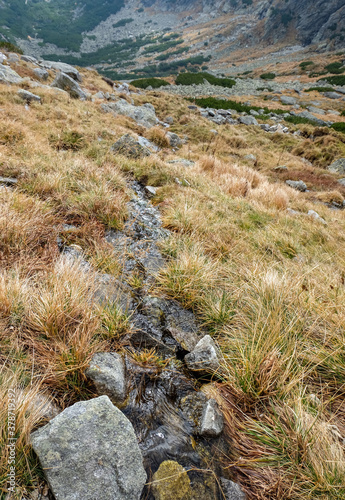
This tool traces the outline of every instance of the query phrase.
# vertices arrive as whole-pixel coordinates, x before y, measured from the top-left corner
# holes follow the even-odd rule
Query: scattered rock
[[[326,168],[331,172],[338,173],[345,173],[345,158],[340,158],[336,160]]]
[[[146,475],[142,461],[142,457],[132,425],[122,412],[113,405],[107,396],[102,396],[91,400],[79,402],[65,410],[43,427],[31,434],[32,445],[44,470],[53,494],[57,500],[74,500],[78,499],[89,500],[101,499],[106,500],[139,500],[146,481]]]
[[[224,496],[225,500],[246,500],[246,496],[238,484],[235,483],[230,480],[223,478],[220,479],[220,480],[222,492]]]
[[[0,64],[0,82],[12,84],[16,84],[21,83],[23,79],[13,70],[8,66],[7,66]]]
[[[169,141],[170,146],[173,148],[180,148],[183,144],[183,140],[176,134],[171,132],[167,132],[167,136]]]
[[[324,115],[325,113],[325,111],[323,109],[312,106],[310,106],[307,108],[309,112],[321,115]]]
[[[142,136],[138,136],[138,141],[140,145],[144,147],[149,149],[152,152],[157,152],[161,149],[158,146],[149,140]]]
[[[114,153],[121,154],[128,157],[136,159],[146,157],[151,155],[151,153],[147,147],[143,146],[130,135],[126,134],[119,139],[112,147],[111,149]]]
[[[338,99],[342,97],[343,97],[340,93],[336,92],[335,92],[329,91],[331,92],[325,92],[323,93],[324,97],[326,97],[330,99]]]
[[[47,70],[40,68],[37,68],[33,69],[34,74],[40,79],[43,80],[47,80],[49,76],[49,74]]]
[[[287,166],[283,165],[279,166],[278,166],[274,168],[274,171],[279,172],[281,172],[288,171],[288,170]]]
[[[57,71],[67,75],[74,80],[78,82],[82,82],[82,78],[78,70],[74,67],[68,64],[60,62],[48,61],[42,61],[40,64],[41,67],[48,69],[53,69]]]
[[[187,160],[182,158],[178,158],[180,159],[172,160],[171,160],[166,163],[173,164],[178,164],[183,166],[187,168],[195,165],[195,162],[193,161]]]
[[[21,56],[21,59],[26,62],[29,62],[35,64],[38,62],[37,58],[33,56],[25,55],[25,54]]]
[[[309,210],[308,212],[308,216],[309,216],[325,225],[327,224],[325,220],[315,211],[313,210]]]
[[[189,477],[185,469],[177,462],[169,460],[161,463],[160,467],[153,476],[153,481],[151,487],[155,500],[192,500],[192,491]]]
[[[318,118],[308,111],[304,111],[300,113],[293,115],[295,116],[308,119],[314,123],[319,126],[327,126],[330,124],[319,118]]]
[[[193,351],[185,356],[185,361],[187,366],[191,371],[210,372],[217,372],[220,368],[220,364],[218,356],[218,350],[212,338],[208,334],[201,339],[195,347]]]
[[[155,187],[151,186],[145,186],[145,190],[149,197],[151,197],[156,196],[157,192]]]
[[[127,102],[125,99],[120,99],[116,102],[110,103],[105,103],[100,106],[106,112],[111,112],[115,115],[121,115],[126,116],[135,120],[138,124],[143,126],[147,128],[150,128],[157,124],[158,120],[153,105],[148,103],[141,106],[136,106]]]
[[[207,401],[204,407],[200,427],[200,435],[207,437],[216,437],[220,435],[223,429],[224,425],[224,420],[222,412],[220,411],[216,402],[213,398]]]
[[[125,365],[121,355],[114,353],[96,353],[92,358],[91,362],[85,373],[87,377],[93,381],[99,395],[108,395],[114,404],[122,403],[126,396],[126,382]]]
[[[257,119],[252,116],[247,115],[245,116],[241,116],[238,121],[242,124],[247,125],[258,125]]]
[[[16,185],[18,181],[16,178],[2,177],[0,177],[0,184],[4,184],[10,186]]]
[[[20,89],[18,92],[19,97],[20,97],[25,101],[28,103],[35,101],[36,102],[41,102],[41,98],[39,96],[32,93],[26,90]]]
[[[293,97],[285,96],[281,96],[280,99],[281,103],[285,105],[295,105],[297,104],[297,100]]]
[[[171,125],[175,122],[174,121],[173,117],[169,116],[165,118],[164,122],[170,125]]]
[[[72,98],[78,98],[82,100],[86,100],[88,95],[84,92],[76,81],[65,73],[59,72],[51,85],[52,87],[56,87],[60,89],[68,92]]]
[[[256,156],[252,154],[247,154],[249,155],[245,155],[244,158],[244,159],[249,160],[254,162],[258,161],[257,160]]]
[[[295,189],[299,191],[303,192],[307,191],[307,186],[302,180],[296,181],[291,180],[287,180],[286,183],[286,184]]]
[[[345,186],[345,178],[342,178],[338,180],[338,183],[343,186]]]

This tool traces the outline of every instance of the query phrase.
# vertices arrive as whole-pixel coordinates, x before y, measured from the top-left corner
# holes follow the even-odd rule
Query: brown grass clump
[[[151,141],[161,148],[165,148],[169,147],[169,140],[166,134],[166,132],[158,127],[153,127],[146,133],[146,137]]]

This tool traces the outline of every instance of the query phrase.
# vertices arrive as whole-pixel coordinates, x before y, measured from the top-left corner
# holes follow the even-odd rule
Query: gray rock
[[[326,168],[331,172],[338,173],[345,173],[345,158],[340,158],[336,160]]]
[[[250,115],[255,116],[260,116],[260,115],[257,111],[253,110],[250,110]]]
[[[207,401],[204,407],[201,421],[200,426],[200,435],[207,437],[216,437],[220,435],[223,429],[224,425],[224,418],[222,412],[220,411],[216,402],[213,398]]]
[[[40,68],[37,68],[33,69],[34,74],[40,79],[43,80],[47,80],[49,76],[49,74],[47,70]]]
[[[274,168],[274,171],[279,172],[287,171],[288,170],[287,166],[283,165],[279,166],[278,166]]]
[[[31,434],[32,445],[39,459],[53,494],[56,500],[94,500],[98,499],[107,500],[139,500],[146,480],[146,474],[143,466],[141,454],[132,425],[122,412],[113,405],[107,396],[102,396],[91,400],[79,402],[65,410],[43,427]]]
[[[111,148],[112,152],[136,159],[152,155],[150,151],[147,147],[143,146],[131,136],[128,133],[119,139]]]
[[[314,123],[319,126],[328,126],[328,123],[316,117],[311,113],[308,111],[304,111],[300,113],[295,115],[296,116],[308,119]]]
[[[51,85],[52,87],[56,87],[69,93],[71,97],[76,98],[83,100],[87,100],[87,94],[84,92],[76,81],[65,73],[59,72]]]
[[[255,155],[251,154],[247,154],[249,155],[245,155],[244,158],[244,159],[256,162],[257,159]]]
[[[171,125],[175,122],[174,121],[173,117],[169,116],[167,116],[164,121],[168,124]]]
[[[94,98],[99,99],[105,99],[105,94],[101,91],[100,91],[93,95]]]
[[[0,82],[12,84],[16,84],[21,83],[23,79],[13,70],[8,66],[7,66],[0,64]]]
[[[169,141],[170,146],[173,148],[180,148],[183,144],[183,140],[176,134],[171,132],[167,132],[167,136]]]
[[[323,109],[312,106],[310,106],[306,109],[312,113],[318,114],[320,115],[324,115],[325,113],[325,111]]]
[[[187,366],[191,371],[212,372],[217,372],[220,368],[220,364],[218,356],[218,350],[212,338],[208,334],[201,339],[195,347],[193,351],[188,354],[184,358]]]
[[[326,97],[330,99],[338,99],[342,97],[342,95],[340,93],[336,92],[325,92],[323,93],[324,97]]]
[[[239,122],[242,124],[247,125],[258,125],[258,123],[255,117],[246,115],[247,116],[242,116],[239,118]]]
[[[25,54],[21,56],[21,59],[26,62],[35,63],[39,62],[38,61],[36,57],[27,55],[26,56]]]
[[[238,484],[230,480],[224,478],[220,478],[220,483],[223,495],[224,495],[225,500],[246,500],[246,496]]]
[[[313,210],[309,210],[308,212],[308,216],[309,216],[325,225],[327,224],[325,220],[315,211]]]
[[[124,99],[120,99],[116,102],[112,103],[102,104],[101,107],[104,111],[108,112],[112,112],[115,116],[118,115],[128,116],[134,120],[139,124],[147,128],[150,128],[157,124],[158,120],[155,112],[155,108],[150,104],[148,103],[141,106],[136,106],[129,103]]]
[[[180,159],[172,160],[171,160],[166,163],[173,164],[178,164],[183,166],[187,168],[195,165],[195,162],[193,161],[188,160],[181,158]]]
[[[19,57],[18,54],[14,53],[9,53],[8,56],[8,61],[10,62],[17,63],[19,61]]]
[[[345,186],[345,178],[342,178],[338,180],[338,183],[343,186]]]
[[[41,102],[41,98],[38,96],[26,90],[20,89],[18,92],[19,97],[28,103],[35,101],[36,102]]]
[[[48,69],[53,69],[57,71],[65,74],[76,81],[81,82],[82,78],[78,70],[72,66],[68,64],[60,62],[48,61],[42,61],[40,64],[41,67]]]
[[[92,358],[91,362],[85,373],[87,377],[93,381],[99,395],[107,395],[111,399],[113,403],[122,403],[126,397],[126,379],[125,366],[122,356],[116,353],[96,353]]]
[[[286,184],[295,189],[299,191],[304,192],[307,190],[307,186],[302,180],[296,181],[291,180],[287,180],[286,183]]]
[[[16,178],[0,177],[0,184],[4,184],[9,186],[13,186],[13,185],[17,184],[18,180]]]
[[[145,186],[145,190],[148,196],[151,197],[156,196],[157,192],[155,187],[151,186]]]
[[[161,149],[158,146],[149,140],[142,136],[138,136],[138,143],[142,146],[149,149],[152,152],[157,152]]]
[[[295,98],[287,96],[281,96],[280,101],[285,105],[295,105],[297,104],[297,100]]]

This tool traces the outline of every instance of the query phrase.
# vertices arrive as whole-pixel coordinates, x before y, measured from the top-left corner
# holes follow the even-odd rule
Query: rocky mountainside
[[[67,0],[56,0],[50,3],[44,0],[10,1],[3,0],[0,5],[0,33],[3,39],[19,44],[26,53],[82,66],[93,65],[113,78],[146,75],[168,75],[188,66],[197,69],[206,64],[212,69],[223,71],[243,55],[257,57],[256,51],[270,51],[290,47],[302,48],[311,45],[316,49],[328,51],[339,50],[344,44],[345,27],[342,22],[345,12],[344,0],[307,0],[303,2],[296,0],[217,0],[209,2],[202,0],[127,0],[105,1],[95,4],[88,0],[72,3]]]

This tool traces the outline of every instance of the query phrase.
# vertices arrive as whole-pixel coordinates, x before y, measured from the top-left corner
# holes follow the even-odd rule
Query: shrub
[[[310,66],[314,65],[313,61],[303,61],[305,62],[301,62],[299,65],[302,70],[304,70],[309,66]]]
[[[10,52],[14,52],[19,54],[23,54],[23,51],[17,46],[10,42],[2,41],[0,41],[0,49],[2,49],[6,50]]]
[[[345,133],[345,122],[337,122],[330,125],[332,126],[330,127],[339,132]]]
[[[305,89],[305,92],[308,92],[317,91],[321,93],[323,92],[327,92],[334,91],[333,87],[312,87],[308,89]]]
[[[275,73],[265,73],[260,75],[260,78],[264,80],[271,80],[275,79],[276,75]]]
[[[179,74],[176,79],[175,83],[178,85],[183,85],[202,84],[206,80],[211,84],[215,85],[229,88],[233,87],[236,83],[233,79],[225,78],[219,78],[206,72],[202,72],[198,73],[187,73]]]
[[[159,88],[163,86],[166,86],[171,85],[166,81],[161,79],[155,78],[143,78],[145,79],[140,79],[132,81],[131,84],[135,87],[145,89],[150,86],[155,89],[155,88]]]
[[[340,62],[333,62],[325,67],[325,70],[327,70],[327,72],[335,74],[340,74],[344,73],[345,69],[343,66],[344,65]]]
[[[337,75],[339,76],[335,76],[324,78],[319,80],[317,80],[322,82],[325,81],[330,84],[334,85],[343,86],[345,85],[345,75]]]
[[[307,118],[302,117],[298,116],[289,116],[285,118],[285,121],[292,123],[296,125],[301,124],[309,124],[315,126],[315,123]]]

